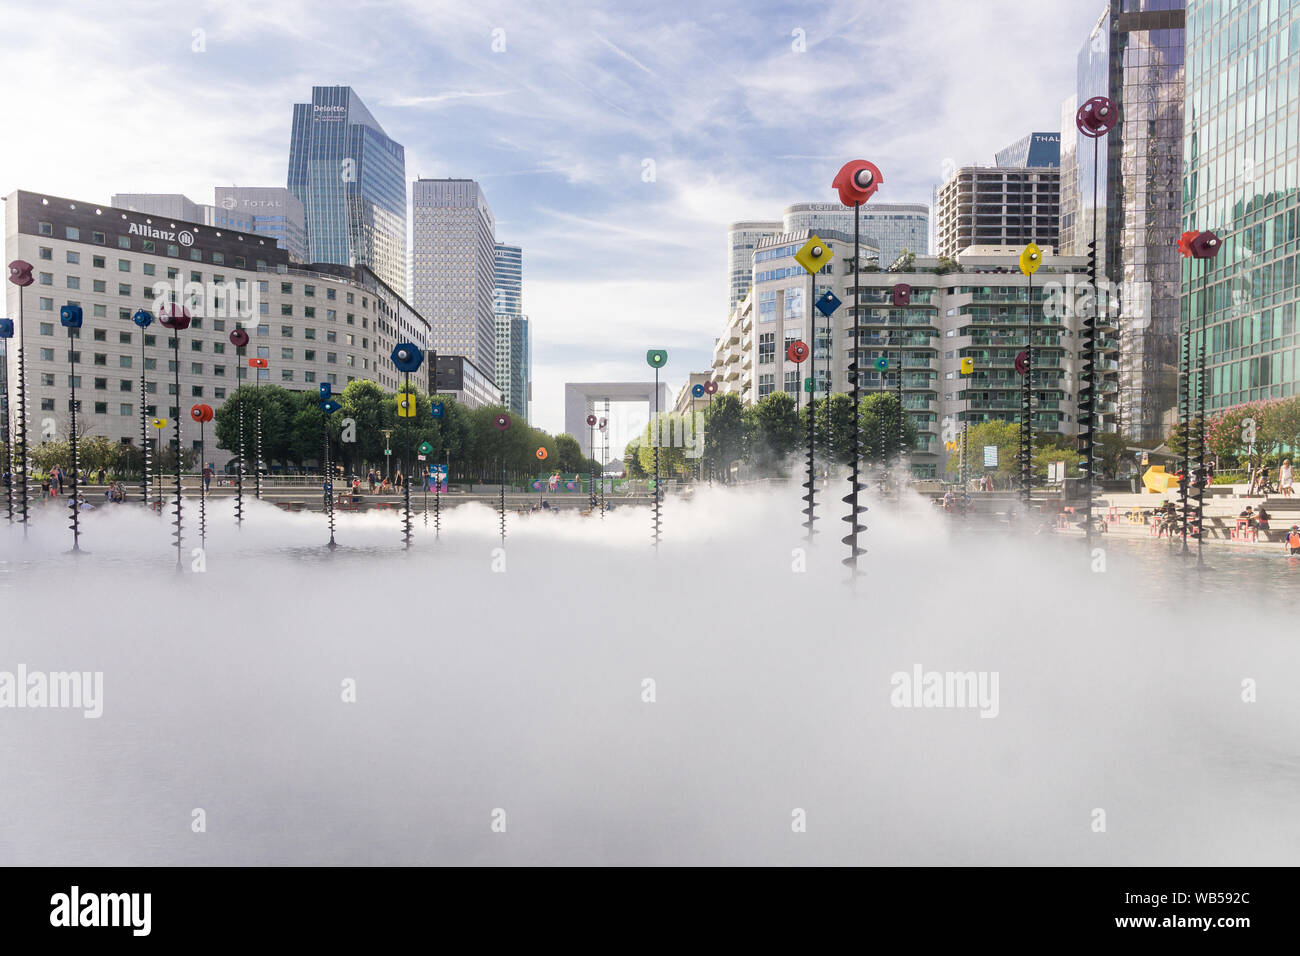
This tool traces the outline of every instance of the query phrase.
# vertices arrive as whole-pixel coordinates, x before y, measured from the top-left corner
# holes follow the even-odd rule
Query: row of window
[[[176,243],[158,243],[153,239],[140,237],[138,248],[140,252],[157,254],[164,249],[166,255],[173,257],[181,257],[181,245]],[[135,239],[129,235],[116,235],[116,244],[119,249],[130,250],[137,248]],[[64,238],[71,241],[82,241],[80,227],[66,226],[64,230]],[[99,245],[107,245],[107,235],[104,231],[92,230],[90,234],[90,242]],[[38,234],[42,236],[54,237],[55,231],[51,222],[38,222]],[[215,265],[226,265],[226,255],[220,251],[212,251],[208,261]],[[241,255],[232,255],[230,264],[236,268],[248,268],[246,258]],[[187,248],[192,261],[204,261],[202,249],[191,246]],[[255,268],[260,269],[266,268],[267,262],[262,259],[255,259]]]

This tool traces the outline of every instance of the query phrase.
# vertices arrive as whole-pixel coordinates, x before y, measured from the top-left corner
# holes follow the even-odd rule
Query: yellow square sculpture
[[[1163,466],[1150,466],[1143,476],[1143,484],[1149,493],[1163,494],[1178,488],[1179,480],[1177,476],[1166,472]]]
[[[795,253],[794,258],[807,272],[814,275],[833,260],[833,251],[830,245],[814,233],[805,244]]]

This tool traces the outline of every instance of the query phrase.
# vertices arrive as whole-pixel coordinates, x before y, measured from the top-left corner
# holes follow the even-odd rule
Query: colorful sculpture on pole
[[[400,343],[392,350],[391,359],[398,370],[405,374],[405,382],[403,394],[399,396],[398,407],[398,416],[407,420],[403,427],[404,431],[404,457],[410,446],[409,420],[415,416],[416,398],[410,389],[410,375],[420,367],[425,358],[419,347],[411,343]],[[411,545],[412,529],[410,510],[410,472],[408,459],[408,466],[404,471],[403,491],[404,495],[404,508],[403,527],[404,547],[409,550]]]
[[[78,401],[76,395],[76,360],[77,350],[73,339],[78,338],[83,324],[83,311],[79,305],[69,304],[60,309],[60,324],[68,330],[69,346],[68,356],[70,367],[70,437],[71,493],[69,497],[69,506],[71,510],[71,529],[74,537],[73,552],[79,552],[79,516],[80,504],[78,491],[79,483],[78,431],[77,424]]]
[[[503,413],[497,415],[494,421],[495,427],[501,432],[500,451],[500,502],[499,509],[501,542],[504,546],[506,534],[505,492],[506,482],[505,457],[505,433],[511,425],[511,417],[507,414]]]
[[[2,438],[4,447],[4,457],[0,465],[0,473],[4,476],[7,522],[12,525],[14,515],[12,461],[12,441],[11,418],[9,404],[7,373],[9,354],[9,344],[14,332],[14,322],[8,318],[1,318],[0,323],[0,338],[4,343],[4,355],[0,362],[0,403],[3,407],[4,429]]]
[[[162,307],[159,314],[159,323],[172,331],[174,375],[174,386],[176,398],[179,406],[181,392],[179,380],[179,333],[190,327],[191,316],[184,306],[173,303]],[[182,520],[182,437],[179,413],[175,421],[175,517],[173,534],[177,551],[177,571],[183,571],[182,552],[183,531]]]
[[[133,313],[132,321],[140,330],[140,372],[140,407],[142,486],[142,500],[146,507],[150,504],[149,496],[150,450],[148,430],[149,426],[147,382],[146,377],[146,331],[154,321],[153,314],[142,308]]]
[[[668,357],[666,350],[652,349],[646,352],[646,361],[655,371],[655,415],[652,421],[651,436],[653,451],[654,483],[652,509],[653,544],[656,555],[662,535],[661,528],[661,506],[662,500],[660,474],[660,457],[659,452],[661,433],[659,418],[660,411],[659,400],[659,369],[666,365]]]
[[[206,444],[205,429],[206,423],[212,421],[214,416],[213,409],[208,404],[199,404],[193,405],[190,411],[191,418],[200,425],[200,533],[201,543],[205,544],[206,538],[206,493],[207,489],[206,472]]]
[[[1210,265],[1222,247],[1222,240],[1212,231],[1185,232],[1178,242],[1180,252],[1187,258],[1202,260],[1200,291],[1200,320],[1197,332],[1193,373],[1192,327],[1190,313],[1183,341],[1180,381],[1180,420],[1183,436],[1183,473],[1186,480],[1180,483],[1183,526],[1183,548],[1186,553],[1189,523],[1195,526],[1198,567],[1203,567],[1203,500],[1208,478],[1206,462],[1206,396],[1209,386],[1206,362],[1208,297],[1207,287]],[[1193,502],[1188,503],[1189,485]],[[1194,389],[1194,405],[1191,398]]]
[[[1083,457],[1084,528],[1087,547],[1091,553],[1094,530],[1092,516],[1094,477],[1101,467],[1096,448],[1096,435],[1099,429],[1099,410],[1100,378],[1097,363],[1098,325],[1101,314],[1100,306],[1095,304],[1092,313],[1083,317],[1080,326],[1079,346],[1084,356],[1078,391],[1078,411],[1079,435]],[[1107,97],[1097,95],[1080,106],[1076,114],[1076,126],[1081,134],[1094,142],[1092,205],[1093,210],[1092,237],[1088,245],[1088,268],[1095,303],[1100,300],[1097,262],[1098,218],[1096,214],[1099,176],[1099,142],[1116,124],[1119,118],[1116,104]]]
[[[34,282],[32,264],[23,260],[14,260],[9,263],[8,280],[19,288],[18,357],[18,416],[17,433],[19,448],[18,460],[19,476],[19,500],[22,526],[26,538],[29,521],[28,431],[26,402],[27,396],[25,372],[25,331],[23,290]],[[11,468],[11,483],[13,477]]]
[[[242,528],[244,505],[243,501],[245,469],[245,453],[243,395],[240,394],[236,403],[237,407],[236,483],[236,493],[235,514],[238,526]],[[229,340],[236,350],[237,360],[245,355],[244,350],[249,342],[249,336],[246,330],[241,327],[237,327],[229,333]]]
[[[875,195],[883,181],[882,172],[873,164],[864,160],[853,160],[844,165],[833,180],[832,187],[838,190],[841,203],[854,209],[854,250],[852,264],[854,296],[851,348],[848,366],[853,411],[849,438],[851,467],[849,493],[841,500],[849,506],[849,513],[843,520],[850,524],[850,531],[841,541],[849,547],[849,555],[841,561],[850,571],[850,580],[855,582],[858,575],[858,558],[866,550],[859,547],[859,535],[868,529],[858,521],[867,508],[858,499],[865,487],[860,480],[861,445],[860,422],[861,385],[857,366],[860,343],[861,303],[860,266],[860,207]]]
[[[1033,399],[1033,326],[1034,314],[1033,291],[1033,275],[1042,264],[1042,251],[1035,243],[1029,243],[1019,256],[1019,269],[1027,278],[1027,298],[1026,345],[1024,351],[1018,354],[1015,361],[1016,372],[1022,376],[1021,391],[1021,409],[1019,435],[1019,456],[1021,489],[1027,509],[1031,505],[1033,480],[1032,471],[1033,439],[1032,409]]]

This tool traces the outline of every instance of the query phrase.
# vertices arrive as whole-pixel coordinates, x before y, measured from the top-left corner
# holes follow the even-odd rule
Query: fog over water
[[[757,491],[702,489],[692,501],[668,501],[659,555],[650,548],[649,511],[625,506],[599,520],[572,513],[511,516],[503,557],[494,510],[475,504],[444,510],[439,541],[416,514],[414,549],[405,553],[393,514],[337,515],[339,550],[328,553],[325,517],[254,503],[240,531],[228,501],[210,502],[204,572],[192,572],[198,508],[186,506],[185,574],[176,572],[168,519],[121,505],[84,514],[82,556],[70,556],[65,510],[40,508],[28,538],[0,522],[0,671],[103,671],[102,717],[87,720],[78,709],[0,708],[0,864],[674,864],[1295,864],[1300,862],[1300,666],[1295,623],[1300,567],[1280,556],[1206,551],[1212,571],[1199,575],[1162,542],[1106,540],[1102,573],[1081,538],[985,532],[950,521],[921,499],[870,504],[859,585],[845,586],[841,490],[819,499],[820,534],[805,556],[798,487]],[[996,717],[971,707],[897,707],[893,675],[923,671],[997,673]],[[203,808],[207,832],[191,832],[194,809]],[[1256,681],[1256,702],[1243,702],[1243,680]],[[344,702],[344,681],[355,681],[355,702]]]

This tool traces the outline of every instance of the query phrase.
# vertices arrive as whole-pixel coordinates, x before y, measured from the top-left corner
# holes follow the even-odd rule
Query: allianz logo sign
[[[187,247],[192,246],[194,242],[194,235],[186,229],[176,232],[157,229],[149,225],[136,223],[129,223],[129,233],[155,239],[174,242]]]

